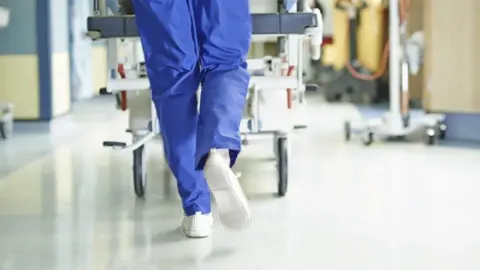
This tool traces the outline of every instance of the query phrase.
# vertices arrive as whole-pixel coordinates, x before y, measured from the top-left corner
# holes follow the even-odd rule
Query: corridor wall
[[[454,1],[442,0],[425,0],[424,23],[426,42],[424,73],[424,106],[429,111],[446,113],[447,137],[454,140],[471,141],[480,142],[480,78],[479,74],[480,68],[480,33],[480,0],[458,0]]]
[[[66,1],[58,0],[2,0],[1,4],[11,9],[11,21],[8,27],[0,30],[0,102],[12,102],[15,107],[15,120],[49,121],[57,116],[67,113],[70,109],[70,88],[68,46],[68,21]]]

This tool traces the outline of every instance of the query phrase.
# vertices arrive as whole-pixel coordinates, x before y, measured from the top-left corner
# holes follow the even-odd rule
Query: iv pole
[[[399,14],[399,4],[398,0],[389,0],[389,37],[390,43],[389,80],[389,90],[390,96],[389,113],[388,118],[390,134],[394,136],[398,136],[404,134],[404,124],[401,112],[401,103],[402,71],[401,66],[402,58],[401,39],[400,41],[401,30]]]
[[[344,126],[345,132],[345,139],[349,141],[353,133],[360,133],[364,144],[368,146],[373,142],[375,136],[384,137],[388,139],[397,138],[404,138],[409,135],[420,129],[424,129],[425,141],[427,145],[433,145],[439,139],[444,139],[446,129],[445,116],[441,114],[426,114],[416,119],[411,119],[408,114],[408,96],[408,83],[409,67],[405,48],[407,36],[406,29],[406,22],[401,22],[400,15],[399,0],[389,0],[389,40],[390,44],[389,61],[389,90],[390,96],[388,113],[384,117],[366,120],[358,127],[355,129],[350,121],[345,122]]]

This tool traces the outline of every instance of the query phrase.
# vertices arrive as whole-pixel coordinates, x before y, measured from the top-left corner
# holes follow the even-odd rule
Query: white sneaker
[[[230,160],[228,150],[212,150],[206,162],[204,169],[205,177],[210,188],[217,203],[220,219],[224,225],[232,229],[244,229],[250,226],[250,212],[247,200],[239,183],[237,177],[230,168]]]
[[[182,222],[182,227],[184,232],[187,237],[192,238],[204,238],[209,236],[213,224],[213,218],[211,213],[207,214],[203,214],[198,211],[195,215],[189,216],[185,216]]]

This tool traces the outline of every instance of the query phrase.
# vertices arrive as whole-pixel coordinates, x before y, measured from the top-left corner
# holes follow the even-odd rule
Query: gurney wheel
[[[146,164],[144,147],[143,145],[133,151],[133,168],[134,186],[135,192],[137,196],[138,197],[143,198],[145,194],[145,189],[147,180],[146,169]]]
[[[373,143],[374,139],[374,133],[371,131],[366,131],[363,135],[362,139],[362,143],[366,146],[370,146]]]
[[[438,123],[438,139],[441,140],[445,140],[446,136],[447,127],[445,123],[443,121]]]
[[[431,128],[427,128],[425,135],[425,143],[428,145],[435,145],[437,141],[437,133],[435,129],[436,128],[429,127]]]
[[[287,137],[278,137],[277,140],[278,151],[277,156],[277,162],[278,168],[277,166],[278,174],[278,195],[281,197],[285,196],[287,192],[288,186],[288,142]]]

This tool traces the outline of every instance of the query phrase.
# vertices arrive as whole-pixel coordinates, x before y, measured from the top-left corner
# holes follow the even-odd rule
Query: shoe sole
[[[217,203],[219,215],[220,219],[224,225],[232,229],[244,229],[250,226],[250,212],[249,212],[247,200],[244,194],[236,176],[233,172],[224,162],[221,157],[215,156],[210,158],[216,158],[220,160],[209,162],[204,169],[205,177],[210,188]]]
[[[190,231],[188,232],[184,230],[184,233],[187,238],[197,238],[195,239],[202,238],[207,238],[209,236],[210,232],[211,231],[206,232],[204,231]]]

